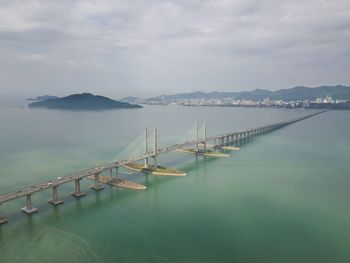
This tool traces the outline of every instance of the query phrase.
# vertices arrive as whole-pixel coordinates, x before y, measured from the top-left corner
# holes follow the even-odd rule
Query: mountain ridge
[[[180,93],[171,95],[161,95],[156,97],[145,99],[145,103],[161,101],[173,102],[179,99],[196,99],[200,98],[207,99],[219,99],[226,98],[230,97],[236,99],[241,99],[257,101],[259,100],[261,101],[265,99],[290,101],[299,100],[311,100],[316,99],[321,97],[323,98],[328,95],[335,99],[350,100],[350,86],[336,85],[338,86],[328,86],[324,85],[319,87],[312,87],[298,86],[288,89],[281,89],[274,91],[265,90],[261,89],[256,89],[251,91],[233,92],[220,92],[216,91],[207,93],[203,92]]]

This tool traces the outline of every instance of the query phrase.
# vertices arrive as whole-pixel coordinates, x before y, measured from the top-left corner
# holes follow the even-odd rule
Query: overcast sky
[[[195,91],[239,91],[259,88],[272,90],[300,85],[313,86],[323,85],[350,84],[350,0],[152,0],[116,0],[112,1],[46,0],[0,0],[0,94],[55,95],[61,96],[79,92],[90,92],[117,98],[130,95],[147,97],[162,94]]]

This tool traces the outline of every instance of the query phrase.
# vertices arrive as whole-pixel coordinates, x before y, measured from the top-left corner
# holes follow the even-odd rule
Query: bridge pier
[[[94,185],[91,185],[90,188],[96,190],[100,190],[104,189],[104,186],[102,185],[100,185],[99,178],[99,173],[96,173],[95,176]]]
[[[75,182],[75,191],[70,193],[72,194],[70,195],[72,195],[76,197],[81,197],[85,195],[85,193],[81,192],[80,189],[80,183],[81,177],[80,179],[76,179]]]
[[[5,218],[0,216],[0,225],[5,223],[9,221]]]
[[[27,195],[26,198],[26,207],[24,207],[21,209],[24,213],[29,214],[31,214],[39,211],[38,210],[37,208],[33,208],[31,202],[31,195]]]
[[[119,171],[117,166],[116,169],[116,178],[119,179]]]
[[[113,176],[112,172],[112,169],[110,169],[110,178],[111,180]]]
[[[63,202],[63,201],[58,199],[57,188],[59,186],[55,186],[54,188],[53,186],[53,198],[48,200],[48,202],[56,206],[57,205],[62,204]]]
[[[9,221],[4,217],[1,217],[0,215],[0,225],[5,223]],[[0,204],[1,206],[1,202]]]

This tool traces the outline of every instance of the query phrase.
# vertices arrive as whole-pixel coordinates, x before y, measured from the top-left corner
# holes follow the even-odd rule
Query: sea
[[[81,181],[81,189],[86,195],[78,199],[70,195],[74,188],[74,181],[58,187],[58,196],[65,203],[55,207],[46,201],[53,196],[50,190],[37,193],[32,196],[32,203],[40,212],[28,216],[21,211],[26,201],[24,197],[0,205],[0,215],[8,219],[7,223],[0,226],[0,263],[25,262],[76,262],[138,262],[214,263],[218,262],[257,263],[311,263],[350,262],[350,111],[329,111],[235,145],[240,151],[221,150],[230,157],[206,157],[177,152],[172,152],[159,156],[159,165],[184,171],[188,176],[178,177],[148,175],[120,168],[120,178],[148,186],[146,190],[130,190],[104,185],[104,190],[98,191],[88,188],[94,182],[86,178]],[[199,137],[203,137],[203,123],[206,119],[208,136],[221,134],[285,121],[316,112],[312,110],[298,109],[164,106],[146,105],[141,109],[122,109],[102,111],[74,111],[39,109],[29,109],[23,97],[0,96],[0,194],[45,181],[137,154],[144,150],[144,129],[147,124],[149,135],[149,148],[153,149],[153,128],[157,127],[159,148],[195,138],[195,121],[200,121]]]

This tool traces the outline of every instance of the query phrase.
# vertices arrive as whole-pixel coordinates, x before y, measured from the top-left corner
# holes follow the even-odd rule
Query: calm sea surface
[[[165,177],[139,174],[121,168],[120,174],[122,178],[146,185],[148,189],[144,191],[133,191],[107,186],[99,193],[88,188],[93,182],[84,178],[81,187],[87,196],[77,199],[68,194],[74,189],[74,182],[59,187],[58,194],[65,204],[55,207],[47,203],[52,191],[37,193],[32,198],[33,206],[39,209],[39,213],[28,216],[19,211],[25,204],[25,197],[0,205],[0,215],[6,217],[10,222],[0,226],[0,262],[139,262],[282,262],[286,263],[305,262],[350,262],[350,113],[346,111],[330,111],[240,144],[241,151],[231,152],[228,158],[206,158],[174,152],[160,156],[158,164],[185,171],[188,177]],[[208,127],[208,136],[287,120],[311,113],[307,110],[261,109],[212,107],[149,106],[142,109],[83,112],[31,109],[25,108],[23,100],[2,97],[0,103],[0,194],[28,185],[68,174],[114,160],[135,150],[142,142],[142,132],[146,123],[151,130],[157,124],[160,146],[177,143],[194,137],[193,125],[197,119],[201,122],[206,118]]]

